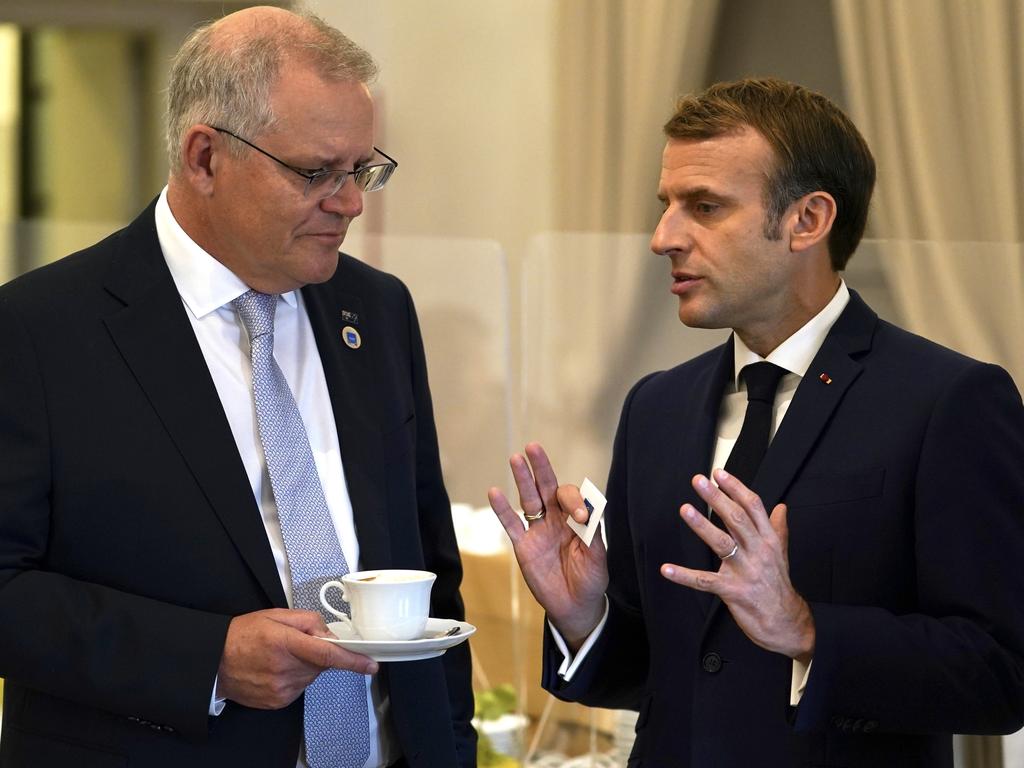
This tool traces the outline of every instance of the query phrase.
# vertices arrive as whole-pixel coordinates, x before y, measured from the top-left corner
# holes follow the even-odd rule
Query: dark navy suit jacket
[[[151,206],[132,224],[93,247],[16,280],[0,290],[0,675],[6,678],[0,766],[277,766],[293,768],[302,728],[302,699],[281,711],[259,711],[230,703],[219,718],[207,717],[212,687],[231,616],[287,604],[263,524],[214,384],[160,250]],[[428,569],[437,573],[431,616],[462,618],[461,568],[440,467],[420,334],[410,295],[398,280],[343,255],[333,280],[302,289],[329,388],[364,567]],[[383,665],[397,736],[411,766],[475,765],[469,650],[465,644],[434,660]],[[363,346],[351,350],[341,340],[342,310],[356,313]]]
[[[790,570],[793,583],[812,608],[818,636],[809,681],[799,707],[789,707],[792,660],[757,647],[743,635],[720,599],[670,583],[658,573],[663,562],[716,571],[717,559],[680,519],[677,511],[684,501],[706,509],[690,486],[691,476],[709,471],[719,408],[733,365],[732,341],[670,371],[651,375],[634,386],[625,403],[615,443],[606,511],[610,580],[608,622],[597,643],[569,684],[556,675],[561,656],[547,637],[543,685],[560,697],[598,706],[638,708],[637,739],[629,766],[685,768],[827,766],[850,768],[952,767],[951,733],[1006,734],[1024,722],[1024,407],[1008,374],[996,366],[979,363],[885,323],[854,292],[795,394],[752,485],[770,511],[779,501],[788,504]]]

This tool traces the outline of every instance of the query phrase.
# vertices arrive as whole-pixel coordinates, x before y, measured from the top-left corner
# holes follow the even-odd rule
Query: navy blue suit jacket
[[[880,320],[854,292],[801,383],[752,485],[770,511],[779,501],[788,504],[790,570],[793,583],[812,608],[818,637],[808,684],[798,708],[789,707],[792,661],[748,641],[718,598],[672,584],[658,574],[663,562],[716,571],[719,561],[677,516],[684,501],[706,509],[689,484],[692,475],[709,471],[720,404],[733,364],[732,341],[668,372],[651,375],[634,386],[623,407],[608,485],[609,619],[600,639],[569,684],[555,673],[560,657],[548,637],[543,685],[560,697],[598,706],[639,708],[637,738],[630,766],[685,768],[827,766],[854,768],[952,767],[951,733],[1011,733],[1024,721],[1024,421],[1020,396],[1005,371],[950,351]]]
[[[287,604],[260,515],[209,371],[161,253],[151,205],[134,223],[94,246],[0,288],[0,633],[0,675],[6,678],[0,766],[205,766],[250,765],[294,767],[302,726],[302,699],[280,711],[261,711],[230,703],[220,717],[208,718],[210,697],[229,621],[235,615]],[[428,569],[437,573],[431,616],[462,618],[461,567],[440,467],[420,333],[410,296],[399,280],[342,255],[333,280],[302,289],[329,388],[364,567]],[[465,644],[434,660],[383,665],[400,746],[411,766],[475,765],[469,650]],[[341,342],[342,309],[356,313],[363,346],[355,351]]]

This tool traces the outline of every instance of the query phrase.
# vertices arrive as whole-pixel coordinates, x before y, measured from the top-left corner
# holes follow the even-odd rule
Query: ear
[[[790,249],[795,252],[803,252],[820,245],[827,245],[827,239],[836,217],[837,207],[834,198],[825,191],[815,191],[800,198],[792,204],[790,211]]]
[[[180,174],[189,185],[198,193],[207,195],[212,193],[215,174],[220,160],[219,153],[223,152],[220,135],[213,129],[205,125],[194,125],[186,133],[182,142],[182,165]]]

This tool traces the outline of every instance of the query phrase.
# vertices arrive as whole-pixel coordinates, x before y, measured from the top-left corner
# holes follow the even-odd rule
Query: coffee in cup
[[[328,581],[320,589],[320,600],[325,609],[351,628],[363,640],[413,640],[422,637],[429,613],[430,593],[437,574],[417,570],[383,569],[354,572],[344,575],[340,581]],[[350,604],[351,617],[328,603],[326,595],[331,588],[339,589],[344,600]]]

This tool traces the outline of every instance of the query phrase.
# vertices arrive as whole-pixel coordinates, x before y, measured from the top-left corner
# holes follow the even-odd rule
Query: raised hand
[[[715,470],[718,487],[703,475],[694,476],[692,483],[696,491],[724,521],[728,532],[718,528],[690,504],[683,505],[679,513],[687,525],[723,560],[717,572],[693,570],[672,564],[662,565],[661,574],[673,582],[719,596],[745,634],[758,646],[807,663],[813,655],[815,635],[813,618],[808,604],[794,589],[789,576],[788,549],[788,531],[785,505],[777,505],[769,518],[760,498],[734,477],[721,470]]]
[[[559,487],[555,473],[542,447],[536,443],[526,445],[525,456],[516,453],[509,459],[519,494],[520,506],[529,520],[526,528],[502,491],[492,487],[488,493],[489,502],[508,534],[527,586],[572,650],[577,649],[600,621],[604,611],[604,595],[608,582],[605,547],[600,537],[596,535],[590,547],[586,546],[566,523],[566,516],[571,514],[578,522],[586,522],[587,514],[578,487],[568,485]]]

